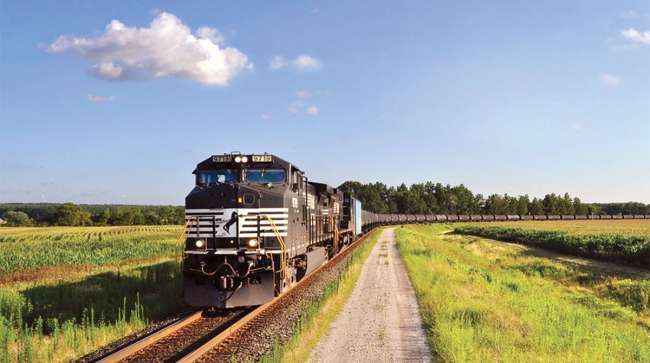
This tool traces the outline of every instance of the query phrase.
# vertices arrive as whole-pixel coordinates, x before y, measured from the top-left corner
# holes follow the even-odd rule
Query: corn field
[[[99,265],[121,261],[148,258],[158,256],[180,254],[182,250],[182,226],[129,226],[127,227],[58,227],[36,228],[0,228],[0,273],[10,273],[15,271],[62,265]]]

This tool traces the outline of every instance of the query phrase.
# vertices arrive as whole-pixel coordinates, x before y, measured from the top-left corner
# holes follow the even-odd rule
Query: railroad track
[[[249,308],[230,311],[222,315],[213,315],[205,314],[201,311],[196,312],[173,323],[149,335],[111,353],[96,361],[100,363],[129,362],[165,362],[178,361],[204,343],[227,328],[254,309]]]
[[[246,331],[264,326],[264,321],[292,303],[296,297],[314,281],[320,273],[335,265],[342,260],[367,238],[370,232],[365,235],[300,281],[291,289],[277,297],[272,301],[259,307],[229,311],[221,315],[210,316],[199,311],[179,320],[96,361],[100,363],[133,362],[178,362],[187,363],[201,361],[218,361],[223,359],[210,355],[223,345],[236,345],[238,339],[250,336]]]

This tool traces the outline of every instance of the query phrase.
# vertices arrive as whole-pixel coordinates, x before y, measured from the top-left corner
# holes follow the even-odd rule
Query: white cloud
[[[276,70],[284,68],[288,66],[288,62],[284,57],[275,55],[277,56],[272,57],[272,58],[269,64],[269,68],[273,70]]]
[[[621,31],[621,35],[628,41],[635,43],[642,43],[640,44],[650,45],[650,31],[642,32],[631,28],[626,30]]]
[[[263,113],[259,116],[264,120],[270,120],[272,118],[270,114],[266,113]]]
[[[320,112],[319,111],[318,107],[312,105],[307,108],[306,112],[311,115],[316,115]]]
[[[204,26],[197,29],[196,34],[199,38],[205,38],[210,40],[214,43],[220,45],[224,44],[225,40],[225,39],[222,35],[216,28],[212,28],[205,26]]]
[[[104,33],[94,38],[60,36],[47,48],[50,53],[73,52],[84,58],[96,62],[91,69],[92,74],[100,78],[111,80],[152,79],[168,76],[192,80],[209,85],[224,86],[242,70],[253,68],[246,55],[234,48],[223,46],[223,38],[216,28],[200,27],[195,34],[173,14],[162,12],[150,23],[149,27],[129,27],[117,20],[113,20],[107,25]]]
[[[95,95],[89,94],[88,96],[87,94],[87,99],[92,102],[96,103],[100,103],[105,102],[112,101],[116,98],[113,96],[109,96]]]
[[[319,70],[321,67],[321,62],[317,59],[311,56],[303,54],[298,56],[292,63],[295,67],[301,70]]]
[[[620,85],[622,81],[620,77],[616,75],[610,74],[602,74],[600,78],[602,83],[608,86],[612,87],[616,87]]]
[[[111,62],[106,63],[102,63],[94,65],[91,69],[91,72],[95,75],[100,78],[107,79],[111,79],[115,80],[120,79],[123,75],[123,68]]]
[[[303,54],[298,56],[293,60],[289,60],[283,56],[279,55],[276,55],[272,57],[269,63],[269,68],[272,70],[278,70],[286,68],[290,66],[295,69],[304,71],[317,70],[321,69],[322,67],[320,60],[308,55]]]

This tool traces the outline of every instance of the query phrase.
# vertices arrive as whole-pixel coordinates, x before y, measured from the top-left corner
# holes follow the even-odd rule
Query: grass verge
[[[351,294],[362,270],[363,265],[383,230],[377,229],[372,232],[366,241],[353,252],[346,268],[337,281],[330,284],[326,287],[320,300],[308,307],[307,312],[294,330],[293,336],[284,344],[275,345],[273,352],[263,357],[260,361],[265,363],[284,362],[298,363],[307,361],[312,351],[326,333]]]
[[[10,287],[0,288],[0,362],[64,362],[77,358],[115,340],[145,328],[152,322],[181,309],[182,303],[180,296],[182,278],[178,260],[174,259],[88,275],[72,280],[50,281],[43,283],[23,283]]]
[[[409,226],[395,229],[398,245],[417,296],[430,345],[441,360],[452,362],[596,362],[650,362],[650,329],[642,323],[642,306],[634,308],[613,296],[603,297],[593,289],[562,283],[559,279],[572,279],[572,270],[562,269],[562,264],[526,254],[525,249],[510,247],[480,238],[445,234],[452,229],[444,225],[429,226]],[[551,270],[562,271],[561,275],[552,276]]]

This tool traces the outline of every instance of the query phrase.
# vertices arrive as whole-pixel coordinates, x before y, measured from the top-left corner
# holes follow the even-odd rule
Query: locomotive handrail
[[[287,254],[287,250],[286,245],[281,235],[277,226],[271,217],[267,214],[265,214],[265,216],[269,222],[271,226],[272,230],[279,242],[282,251],[281,256],[281,264],[282,278],[284,278],[286,266],[286,258],[285,254]]]

